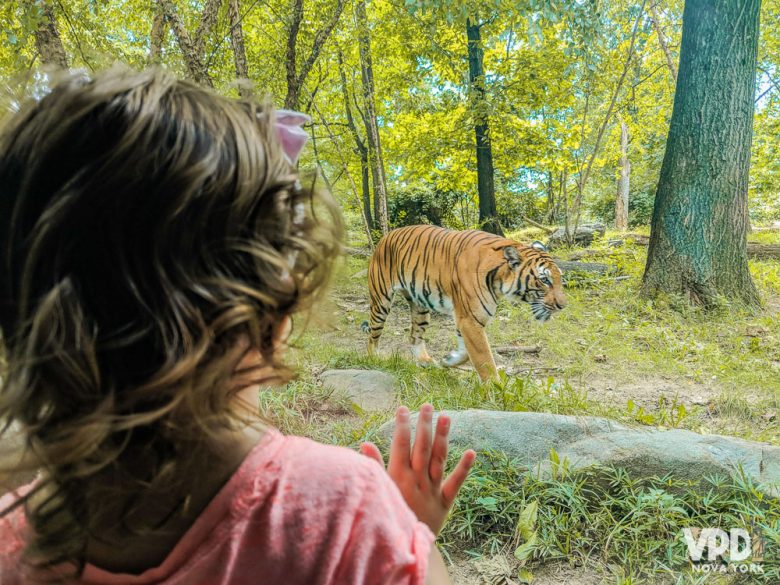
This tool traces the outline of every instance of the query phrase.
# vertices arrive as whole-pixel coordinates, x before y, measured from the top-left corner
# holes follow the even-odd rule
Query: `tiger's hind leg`
[[[421,364],[430,364],[434,361],[428,353],[424,338],[425,330],[429,323],[430,319],[430,310],[422,307],[413,301],[407,296],[410,308],[411,318],[411,328],[410,337],[411,351],[416,361]]]
[[[466,363],[469,359],[469,355],[467,350],[461,333],[459,329],[457,329],[457,337],[458,347],[447,354],[442,361],[445,366],[450,367],[455,367]]]
[[[368,349],[368,353],[370,356],[375,354],[378,346],[378,342],[382,334],[386,320],[392,305],[392,296],[389,298],[383,295],[371,295],[370,302],[370,321],[363,324],[363,330],[369,334]]]

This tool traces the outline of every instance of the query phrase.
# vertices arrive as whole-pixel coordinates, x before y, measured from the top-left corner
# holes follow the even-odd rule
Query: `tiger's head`
[[[511,289],[504,295],[511,300],[528,302],[531,306],[535,319],[542,322],[547,321],[553,313],[563,309],[567,303],[564,293],[561,272],[544,245],[539,242],[534,242],[531,246],[520,244],[506,246],[503,250],[503,255],[509,269],[508,277],[511,278]]]

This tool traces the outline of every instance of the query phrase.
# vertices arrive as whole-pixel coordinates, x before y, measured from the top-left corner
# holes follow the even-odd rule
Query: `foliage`
[[[596,467],[575,472],[560,472],[555,475],[537,475],[519,467],[500,453],[480,453],[442,536],[445,550],[467,547],[477,554],[496,554],[515,543],[520,530],[527,535],[519,541],[528,543],[533,537],[533,546],[516,548],[525,559],[532,558],[535,564],[556,559],[578,566],[585,563],[600,565],[607,576],[630,578],[635,582],[659,582],[693,576],[682,528],[701,526],[760,527],[767,542],[764,562],[766,583],[780,578],[780,549],[772,545],[780,527],[780,501],[762,497],[748,478],[739,472],[731,478],[704,477],[699,484],[669,477],[640,479],[631,477],[621,470]]]
[[[566,193],[572,198],[585,161],[594,158],[584,197],[585,214],[606,220],[615,197],[619,143],[618,115],[629,125],[632,201],[635,197],[633,220],[637,225],[647,222],[647,205],[655,192],[675,87],[647,13],[640,17],[633,60],[617,95],[613,115],[605,119],[609,98],[616,89],[641,1],[595,2],[532,0],[517,2],[477,0],[440,2],[373,0],[367,6],[374,48],[377,105],[390,191],[402,197],[395,207],[409,211],[408,185],[424,185],[437,195],[459,193],[453,225],[472,228],[476,223],[476,171],[473,150],[473,121],[490,115],[498,206],[506,228],[519,227],[521,215],[543,220],[550,172],[557,192],[564,172]],[[346,123],[337,54],[342,52],[349,96],[362,96],[355,26],[349,2],[332,36],[326,41],[301,89],[300,106],[315,117],[310,129],[318,149],[306,151],[303,165],[319,164],[346,207],[358,211],[356,195],[344,169],[359,184],[360,158]],[[145,0],[100,1],[62,0],[52,4],[64,48],[73,66],[93,70],[119,59],[141,68],[151,62],[150,38],[156,3]],[[757,221],[777,218],[780,211],[780,170],[775,154],[780,146],[780,0],[763,0],[758,91],[765,95],[757,102],[750,192],[752,217]],[[287,88],[284,74],[290,3],[285,0],[241,1],[241,17],[251,81],[281,105]],[[14,93],[37,66],[34,34],[42,16],[31,1],[8,0],[0,9],[0,76]],[[226,3],[203,44],[203,59],[218,91],[237,94]],[[468,97],[465,18],[481,18],[485,61],[485,111],[474,111]],[[297,44],[297,60],[305,60],[338,0],[305,0]],[[671,0],[657,6],[660,23],[674,59],[678,51],[683,0]],[[186,62],[172,32],[167,28],[158,61],[186,76]],[[203,3],[173,1],[189,31],[197,30]],[[599,151],[594,151],[598,129],[607,120]],[[323,119],[334,129],[333,140],[324,129]],[[361,112],[353,108],[359,126]]]

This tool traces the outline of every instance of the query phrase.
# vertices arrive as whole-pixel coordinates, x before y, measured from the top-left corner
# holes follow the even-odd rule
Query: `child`
[[[422,406],[415,445],[410,448],[409,411],[399,408],[387,474],[375,446],[363,445],[364,458],[347,450],[281,434],[257,418],[254,405],[259,388],[291,378],[281,359],[293,314],[307,310],[322,291],[337,251],[341,223],[332,198],[299,179],[293,164],[304,141],[301,116],[222,97],[156,69],[137,73],[117,68],[90,79],[71,75],[10,121],[0,139],[0,322],[4,351],[0,413],[6,437],[17,426],[24,437],[22,448],[3,450],[3,474],[41,470],[36,481],[0,499],[0,581],[3,585],[50,582],[88,583],[265,584],[440,584],[450,582],[433,541],[474,459],[468,451],[447,480],[442,480],[449,421],[442,415],[431,438],[432,407]]]

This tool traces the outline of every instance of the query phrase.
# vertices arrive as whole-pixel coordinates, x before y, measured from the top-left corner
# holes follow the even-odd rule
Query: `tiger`
[[[411,314],[411,351],[416,361],[424,366],[434,361],[427,351],[424,335],[431,311],[454,316],[457,333],[457,348],[449,352],[442,361],[447,368],[461,365],[470,359],[482,382],[498,378],[497,370],[485,329],[496,311],[498,302],[503,298],[530,303],[534,318],[542,323],[566,306],[561,271],[542,244],[525,245],[513,240],[477,230],[456,231],[429,225],[413,225],[392,230],[379,241],[371,257],[368,272],[368,282],[370,302],[370,320],[362,323],[363,331],[369,334],[368,353],[372,356],[376,351],[395,293],[400,292],[409,303]]]

